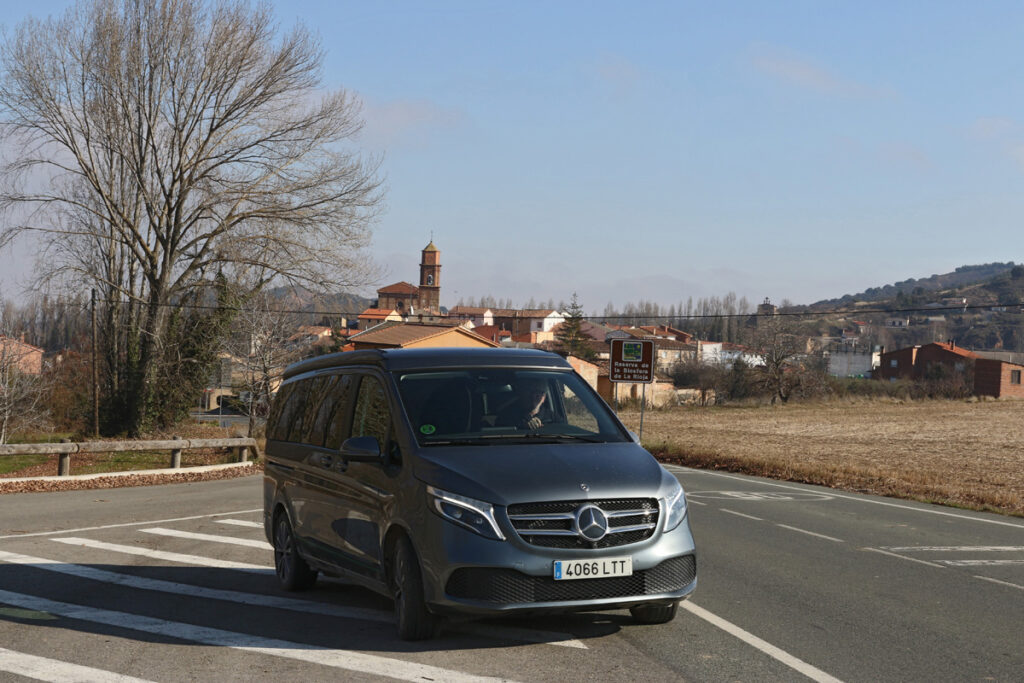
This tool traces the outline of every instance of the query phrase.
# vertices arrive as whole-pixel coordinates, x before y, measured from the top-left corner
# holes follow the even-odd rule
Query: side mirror
[[[339,453],[342,458],[351,462],[378,462],[382,461],[382,457],[380,445],[376,438],[371,436],[357,436],[345,440],[341,446]]]

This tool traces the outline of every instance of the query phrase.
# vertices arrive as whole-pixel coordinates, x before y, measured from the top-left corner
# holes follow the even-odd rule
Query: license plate
[[[569,580],[628,576],[632,575],[632,557],[622,557],[604,558],[596,560],[579,560],[557,561],[553,563],[553,575],[555,580]]]

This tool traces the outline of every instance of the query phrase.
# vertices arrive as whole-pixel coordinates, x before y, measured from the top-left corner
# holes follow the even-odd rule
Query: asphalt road
[[[1020,681],[1024,673],[1024,520],[719,473],[675,469],[689,494],[691,520],[699,550],[699,586],[673,623],[661,626],[635,626],[625,611],[526,619],[451,624],[437,640],[412,644],[397,640],[388,600],[338,581],[321,581],[315,590],[300,597],[278,591],[261,527],[261,477],[143,488],[0,496],[0,680],[114,681],[257,680],[477,680],[491,678],[530,681],[621,680]]]

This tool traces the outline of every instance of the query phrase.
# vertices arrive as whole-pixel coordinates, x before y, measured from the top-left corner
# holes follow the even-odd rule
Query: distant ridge
[[[1024,268],[1011,261],[1004,263],[997,262],[978,265],[967,265],[956,268],[952,273],[934,274],[927,278],[911,279],[868,289],[862,292],[833,299],[822,300],[809,305],[809,309],[824,309],[851,306],[859,302],[874,303],[887,302],[897,299],[911,303],[931,302],[942,296],[972,296],[977,299],[976,303],[997,302],[1002,294],[1004,298],[1020,289],[1016,283],[1024,284]]]
[[[287,310],[310,312],[326,312],[352,316],[357,315],[368,307],[374,300],[370,298],[348,293],[315,293],[305,289],[296,289],[288,287],[279,287],[269,290],[268,294]]]

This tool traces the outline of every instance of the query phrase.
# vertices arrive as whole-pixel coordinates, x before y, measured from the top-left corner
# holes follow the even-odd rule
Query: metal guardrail
[[[136,441],[69,442],[33,444],[8,444],[0,445],[0,456],[9,455],[32,455],[36,454],[49,455],[56,454],[60,456],[58,466],[58,476],[69,476],[71,455],[78,453],[98,453],[151,450],[170,450],[170,468],[181,469],[181,453],[185,450],[201,448],[232,448],[237,462],[247,462],[250,448],[258,453],[258,447],[255,439],[244,437],[214,439],[184,439],[176,438],[169,440]]]

